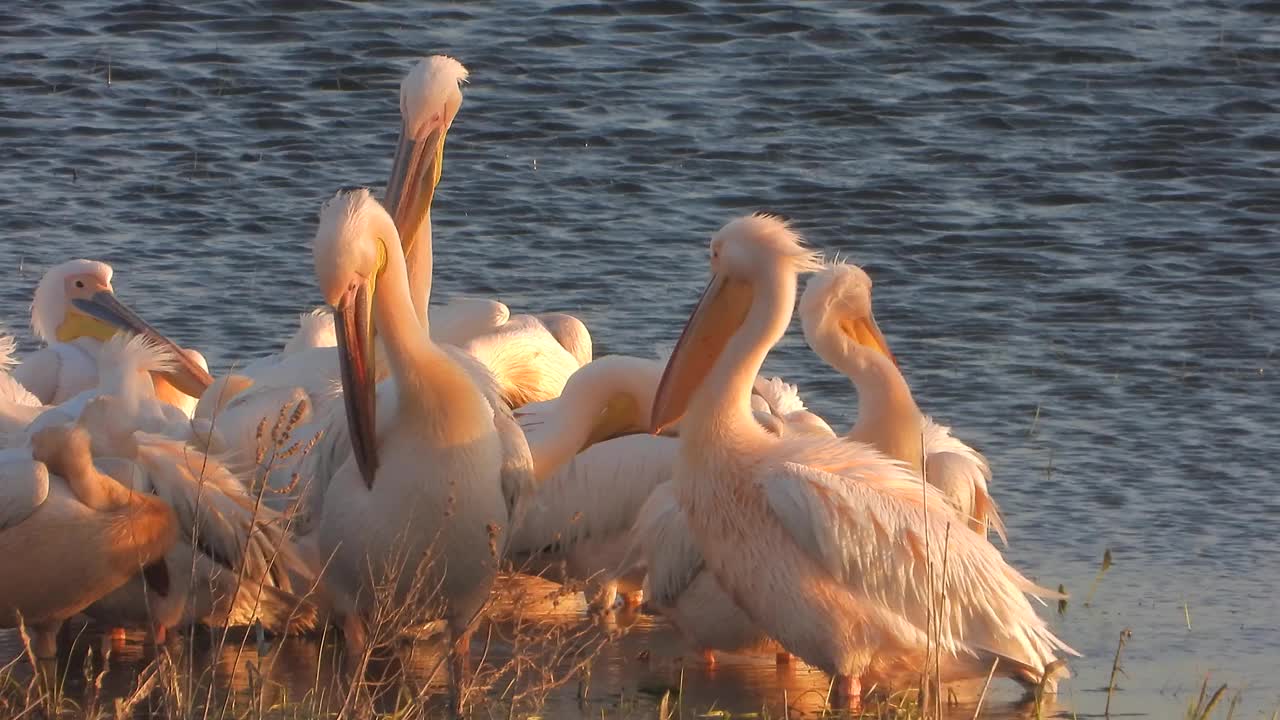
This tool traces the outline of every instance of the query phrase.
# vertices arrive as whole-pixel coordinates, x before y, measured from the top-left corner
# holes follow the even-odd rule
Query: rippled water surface
[[[763,208],[788,215],[814,245],[866,265],[877,282],[877,315],[923,407],[989,455],[1011,534],[1010,559],[1046,585],[1065,584],[1076,596],[1056,626],[1081,653],[1056,710],[1101,713],[1118,633],[1133,628],[1112,712],[1180,716],[1207,674],[1243,693],[1236,717],[1268,717],[1280,701],[1280,564],[1276,483],[1280,243],[1280,5],[1273,0],[1230,2],[910,2],[774,4],[675,0],[507,4],[238,0],[197,3],[17,2],[0,7],[0,213],[3,229],[0,318],[24,333],[30,295],[43,268],[73,256],[99,257],[115,265],[117,292],[180,341],[203,349],[220,369],[280,346],[300,312],[318,303],[308,245],[320,203],[341,185],[385,183],[398,126],[397,83],[417,55],[453,53],[473,71],[450,141],[436,209],[436,296],[496,296],[518,310],[563,310],[583,318],[603,352],[645,354],[675,338],[705,278],[707,236],[732,215]],[[808,350],[795,327],[766,367],[799,384],[810,404],[843,428],[856,411],[852,388]],[[771,662],[685,672],[695,696],[741,712],[782,700]],[[645,625],[607,655],[591,690],[601,699],[644,683],[634,655],[665,632]],[[1106,548],[1116,563],[1084,604]]]

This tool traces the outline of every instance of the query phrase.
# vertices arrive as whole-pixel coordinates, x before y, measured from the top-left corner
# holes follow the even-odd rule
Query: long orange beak
[[[443,151],[447,129],[442,127],[436,128],[420,138],[414,138],[409,128],[403,124],[386,191],[385,206],[388,212],[393,218],[401,237],[404,253],[407,257],[412,249],[431,206],[435,191],[442,174]]]
[[[872,314],[852,320],[841,320],[840,324],[841,330],[857,344],[876,350],[892,361],[896,368],[898,364],[876,322]]]
[[[656,435],[675,424],[685,413],[694,394],[710,372],[735,332],[741,327],[751,306],[753,291],[749,283],[715,274],[705,289],[668,362],[654,399],[650,431]]]
[[[372,488],[378,464],[376,440],[376,390],[373,362],[372,286],[367,282],[357,286],[343,295],[335,307],[335,327],[348,429],[354,456],[366,486]]]
[[[199,398],[214,380],[206,370],[196,363],[171,340],[145,321],[134,311],[123,303],[110,290],[101,290],[91,297],[72,300],[73,306],[85,314],[116,328],[137,334],[144,335],[166,348],[177,364],[176,370],[164,376],[173,386],[186,395]]]

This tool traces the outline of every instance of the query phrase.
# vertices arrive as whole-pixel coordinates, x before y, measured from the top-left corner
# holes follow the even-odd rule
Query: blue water
[[[180,341],[201,348],[220,369],[280,346],[299,313],[318,303],[308,246],[320,203],[341,185],[385,183],[398,125],[397,83],[417,55],[452,53],[472,70],[436,202],[436,296],[497,296],[517,310],[567,310],[588,323],[599,352],[645,354],[674,340],[705,279],[708,235],[735,214],[764,209],[786,214],[815,246],[865,265],[876,280],[877,316],[924,408],[989,455],[1011,536],[1010,560],[1045,584],[1063,583],[1077,595],[1059,624],[1062,635],[1083,653],[1058,708],[1100,713],[1119,630],[1133,628],[1113,712],[1180,715],[1206,675],[1243,691],[1237,717],[1268,716],[1280,702],[1280,619],[1276,476],[1280,267],[1280,5],[1276,2],[912,2],[775,4],[672,0],[499,4],[245,0],[175,3],[19,2],[0,8],[0,211],[6,239],[0,249],[0,318],[23,335],[32,288],[46,266],[79,255],[112,263],[119,295]],[[795,327],[766,368],[799,384],[809,404],[842,428],[856,412],[852,388],[808,350]],[[741,708],[758,710],[769,673],[743,682]],[[1106,548],[1115,560],[1086,608],[1083,603]]]

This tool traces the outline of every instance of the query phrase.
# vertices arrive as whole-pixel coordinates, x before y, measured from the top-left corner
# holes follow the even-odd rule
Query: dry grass
[[[415,640],[440,625],[439,580],[430,571],[434,554],[430,551],[415,560],[402,553],[387,559],[366,622],[368,643],[360,657],[346,657],[338,635],[322,621],[317,636],[307,639],[267,639],[261,627],[201,629],[157,646],[146,643],[143,657],[117,662],[117,655],[133,650],[83,626],[72,639],[65,630],[58,665],[37,661],[25,629],[20,632],[24,653],[0,669],[0,719],[37,718],[123,719],[137,717],[210,720],[311,719],[350,717],[418,717],[441,714],[445,707],[442,677],[448,675],[447,650],[438,639]],[[612,636],[588,621],[556,622],[528,609],[535,604],[525,588],[494,595],[472,619],[468,629],[476,631],[470,655],[479,665],[461,690],[473,706],[509,717],[535,712],[555,688],[589,676],[588,668]],[[317,438],[292,439],[302,417],[301,407],[284,407],[271,425],[265,420],[258,426],[254,476],[246,483],[252,495],[252,523],[275,522],[288,534],[294,519],[292,512],[264,519],[267,498],[274,494],[302,496],[307,480],[294,473],[288,487],[274,491],[267,481],[277,462],[297,462],[315,447]],[[309,670],[309,687],[281,681],[281,676],[299,677],[299,663]],[[498,568],[499,530],[491,529],[490,561]],[[203,477],[196,504],[196,513],[206,512]],[[303,602],[314,599],[314,586],[295,589]],[[200,548],[199,535],[185,539]],[[242,567],[235,591],[245,583]],[[501,601],[499,612],[491,613],[495,600]],[[501,623],[489,620],[490,614],[501,616]]]
[[[348,668],[338,633],[324,626],[311,638],[266,638],[259,627],[194,631],[138,656],[137,645],[114,646],[84,629],[64,634],[58,667],[37,663],[28,637],[22,632],[23,653],[0,668],[0,720],[27,718],[82,718],[97,720],[149,717],[179,720],[316,720],[352,717],[410,718],[446,715],[447,649],[439,638],[419,639],[439,610],[437,587],[428,579],[430,555],[416,566],[403,557],[391,559],[369,618],[369,648]],[[477,668],[464,688],[473,717],[523,718],[540,712],[554,692],[575,685],[582,714],[604,718],[798,718],[797,698],[779,690],[780,712],[729,713],[715,704],[686,705],[683,670],[678,684],[640,702],[637,696],[591,694],[591,669],[617,633],[601,627],[592,616],[583,613],[577,595],[586,582],[542,590],[514,580],[509,573],[499,578],[498,589],[474,619],[471,657]],[[983,716],[990,676],[973,705],[960,707],[941,682],[938,646],[951,528],[941,537],[925,537],[926,546],[941,544],[942,566],[927,568],[931,607],[929,661],[916,687],[898,690],[871,687],[860,713],[828,712],[825,716],[909,720]],[[266,468],[251,480],[255,519],[272,491],[265,479],[273,462],[306,456],[316,440],[295,441],[291,437],[301,418],[297,408],[285,408],[270,427],[260,426],[258,463]],[[1189,720],[1234,717],[1242,697],[1223,684],[1212,690],[1207,677],[1184,715]],[[1107,704],[1116,688],[1124,635],[1113,658]],[[1089,592],[1090,599],[1112,565],[1109,551]],[[1019,717],[1044,717],[1040,695]],[[302,495],[304,479],[295,475],[285,493]],[[394,581],[406,576],[415,578],[406,594]],[[286,513],[280,520],[287,530],[294,517]],[[315,587],[299,589],[302,597],[311,598]],[[489,555],[498,562],[495,542]]]

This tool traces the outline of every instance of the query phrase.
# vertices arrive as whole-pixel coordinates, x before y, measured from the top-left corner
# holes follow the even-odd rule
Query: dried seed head
[[[288,405],[281,405],[276,421],[272,428],[272,440],[277,447],[281,445],[286,439],[287,432],[286,427],[288,412]]]
[[[296,454],[303,447],[302,443],[295,442],[286,448],[281,452],[275,456],[275,460],[284,460],[289,458]]]
[[[294,406],[293,410],[290,416],[285,430],[286,434],[291,434],[293,429],[299,424],[303,416],[305,409],[305,404],[303,400],[299,400]]]
[[[496,560],[499,554],[498,549],[498,543],[500,528],[495,522],[489,522],[486,526],[488,534],[489,549],[492,557]]]
[[[261,465],[265,457],[265,444],[266,418],[264,417],[258,423],[255,434],[256,451],[255,460],[255,464]]]

